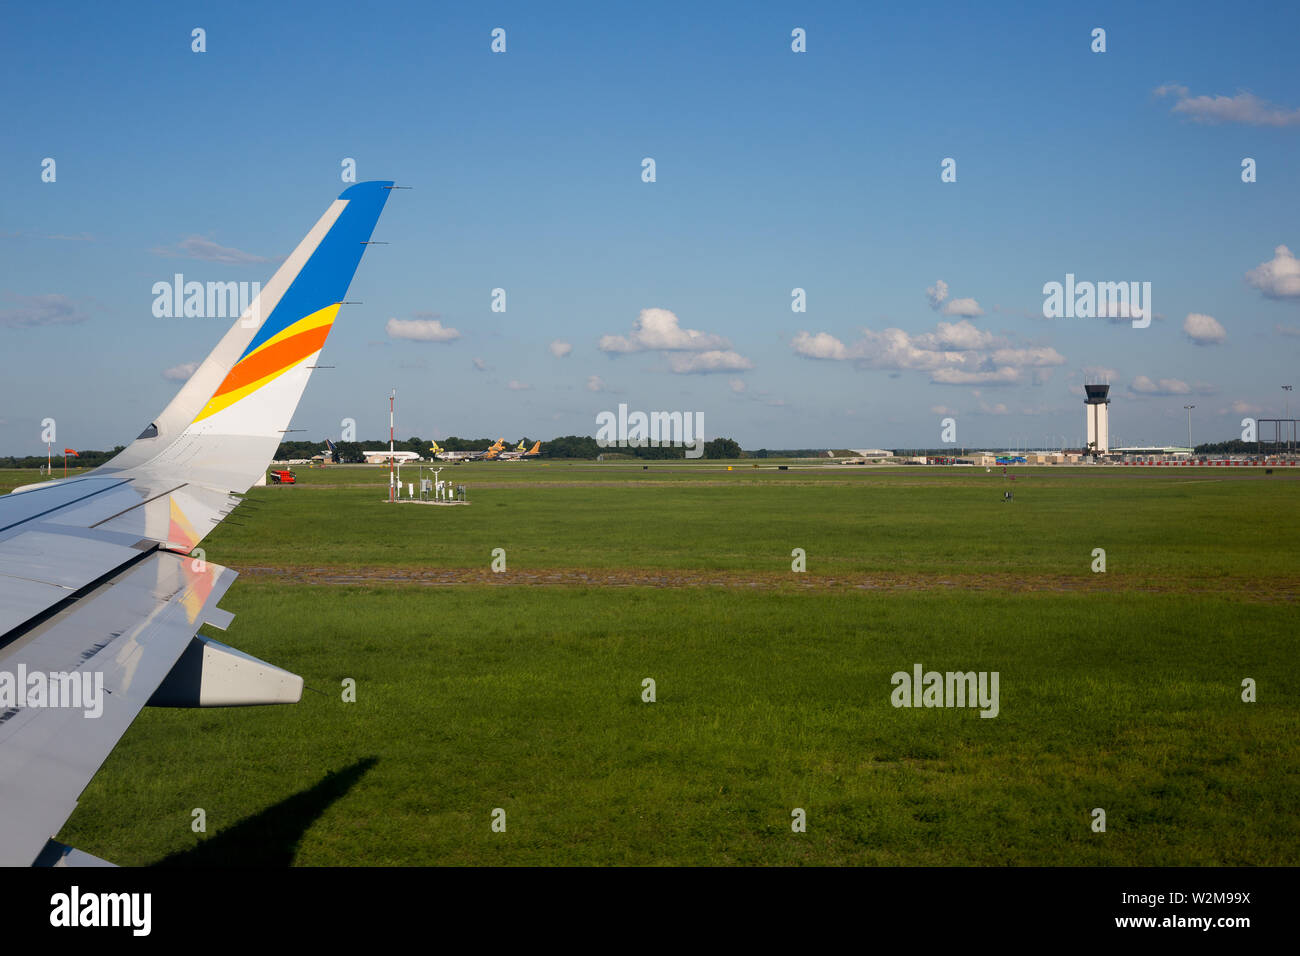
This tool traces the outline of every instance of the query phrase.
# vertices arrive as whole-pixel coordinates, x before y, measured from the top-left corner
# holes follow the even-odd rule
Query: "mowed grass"
[[[892,595],[665,590],[284,587],[261,582],[234,588],[224,604],[239,614],[230,636],[242,648],[296,670],[317,690],[296,706],[207,712],[146,710],[93,783],[60,839],[122,863],[420,864],[1294,864],[1297,860],[1296,669],[1290,607],[1165,596],[1125,596],[1101,603],[1086,596]],[[916,663],[939,670],[998,670],[1001,713],[987,720],[971,709],[894,709],[889,676]],[[1258,681],[1259,703],[1240,702],[1243,677]],[[343,703],[339,689],[348,676],[356,680],[357,703]],[[207,811],[207,835],[191,832],[192,809]],[[795,807],[807,811],[807,833],[790,830]],[[1089,828],[1096,806],[1107,812],[1107,833]],[[658,701],[642,702],[642,680],[655,679]],[[491,832],[491,813],[506,811],[506,833]]]
[[[381,469],[310,470],[302,487],[260,489],[204,542],[208,560],[247,570],[221,604],[238,616],[222,640],[303,675],[312,689],[296,707],[143,712],[86,792],[60,839],[115,862],[138,864],[904,864],[1295,865],[1300,859],[1294,795],[1300,772],[1294,594],[1300,585],[1295,478],[1282,476],[1090,469],[1019,469],[1014,503],[1001,504],[1002,475],[967,469],[719,470],[717,464],[676,465],[681,481],[619,463],[573,470],[600,477],[553,481],[535,464],[460,467],[474,503],[469,507],[387,506]],[[404,568],[487,568],[493,547],[507,549],[507,580],[547,568],[735,573],[737,587],[425,586],[399,583]],[[999,671],[1000,715],[990,720],[969,709],[891,707],[891,675],[919,663],[927,670]],[[388,569],[394,582],[326,587],[253,572],[264,566]],[[851,573],[914,575],[906,590],[774,586],[774,578],[811,583]],[[790,573],[791,548],[807,549],[808,573]],[[1107,574],[1090,572],[1095,547],[1107,549]],[[792,809],[807,810],[808,832],[791,832]],[[642,703],[642,679],[656,680],[658,701]],[[357,703],[340,700],[343,679],[357,681]],[[1243,679],[1257,681],[1258,702],[1241,701]],[[207,833],[191,832],[193,809],[207,812]],[[1106,810],[1107,832],[1093,833],[1091,811]],[[506,810],[507,832],[491,831],[493,809]],[[989,573],[980,590],[950,582]],[[1011,594],[1014,580],[1044,589]]]
[[[805,549],[809,574],[866,573],[1018,574],[1092,578],[1093,548],[1105,549],[1110,585],[1118,578],[1136,585],[1300,579],[1300,475],[1187,475],[1150,469],[1021,469],[1014,483],[980,469],[817,469],[728,473],[711,464],[660,468],[692,477],[691,483],[661,485],[659,471],[629,472],[621,465],[577,467],[575,473],[604,475],[600,482],[567,488],[542,477],[556,471],[533,464],[458,466],[455,481],[468,483],[472,503],[467,508],[386,504],[386,474],[380,469],[309,469],[303,486],[254,489],[239,510],[204,541],[210,558],[246,566],[487,567],[493,549],[504,548],[509,568],[630,568],[788,572],[793,548]],[[509,475],[513,486],[475,489],[476,473],[485,484]],[[1014,489],[1014,502],[1000,500],[1006,488]]]

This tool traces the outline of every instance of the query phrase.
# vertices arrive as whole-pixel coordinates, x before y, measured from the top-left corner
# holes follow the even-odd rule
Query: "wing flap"
[[[196,571],[194,561],[167,552],[156,552],[0,651],[0,681],[9,674],[8,695],[18,694],[22,677],[22,699],[0,697],[0,804],[0,865],[30,865],[71,814],[82,791],[139,712],[166,677],[236,575],[232,570],[210,564]],[[35,699],[36,674],[45,678],[43,699]],[[72,675],[57,692],[50,675]]]

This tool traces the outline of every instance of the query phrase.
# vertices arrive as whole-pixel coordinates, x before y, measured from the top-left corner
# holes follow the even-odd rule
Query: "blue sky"
[[[1038,11],[968,5],[765,4],[521,5],[179,4],[156,8],[96,4],[6,8],[0,40],[6,91],[0,170],[0,453],[41,453],[40,420],[55,417],[62,444],[95,449],[128,442],[175,394],[177,369],[203,358],[230,323],[220,318],[155,318],[152,285],[182,271],[188,281],[264,281],[341,190],[341,160],[354,157],[359,179],[392,179],[415,188],[392,195],[349,296],[365,303],[343,313],[297,415],[302,438],[337,436],[342,418],[356,418],[362,438],[385,432],[388,389],[399,389],[398,432],[429,437],[594,434],[596,413],[618,407],[703,412],[707,434],[733,436],[746,447],[936,447],[942,417],[955,417],[965,447],[1079,443],[1084,370],[1111,377],[1113,442],[1183,443],[1191,403],[1195,441],[1237,437],[1242,416],[1280,416],[1300,344],[1300,267],[1277,247],[1300,253],[1300,72],[1293,67],[1300,12],[1291,4],[1249,18],[1227,4],[1121,4]],[[1044,319],[1042,286],[1069,273],[1088,281],[1150,281],[1155,319],[1146,330],[1105,318]],[[431,319],[459,334],[443,342],[393,338],[389,323]],[[939,181],[944,157],[957,160],[957,182]],[[507,53],[490,52],[494,27],[506,29]],[[1257,182],[1241,182],[1242,157],[1257,161]],[[807,53],[791,52],[793,28],[807,30]],[[1091,52],[1093,27],[1106,29],[1106,53]],[[192,28],[205,29],[207,52],[191,52]],[[791,311],[793,288],[806,289],[807,312]],[[41,182],[43,158],[56,159],[57,181]],[[656,182],[642,182],[642,158],[656,160]],[[507,312],[490,311],[496,287],[506,289]]]

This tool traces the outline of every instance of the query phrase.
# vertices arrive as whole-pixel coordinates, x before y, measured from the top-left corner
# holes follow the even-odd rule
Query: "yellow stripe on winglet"
[[[297,321],[240,359],[232,369],[231,373],[242,363],[258,356],[264,351],[292,337],[326,326],[331,326],[340,308],[340,303],[335,303]],[[304,355],[265,376],[238,389],[214,395],[194,419],[194,423],[207,418],[228,407],[300,363],[306,356]]]
[[[334,322],[340,307],[340,303],[335,303],[305,317],[299,320],[259,345],[256,349],[241,358],[242,361],[290,337]]]
[[[213,398],[205,407],[194,420],[195,423],[209,417],[226,408],[260,388],[302,362],[307,357],[305,356],[266,376],[240,388]]]

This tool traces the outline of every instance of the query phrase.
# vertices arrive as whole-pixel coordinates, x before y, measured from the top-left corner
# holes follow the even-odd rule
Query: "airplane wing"
[[[392,186],[390,181],[350,186],[329,208],[163,412],[129,446],[107,464],[80,477],[28,486],[0,499],[0,865],[103,863],[52,840],[74,809],[81,793],[143,706],[229,706],[295,702],[301,697],[301,678],[196,633],[205,622],[223,630],[234,616],[216,606],[237,574],[190,553],[265,472],[287,428]]]

